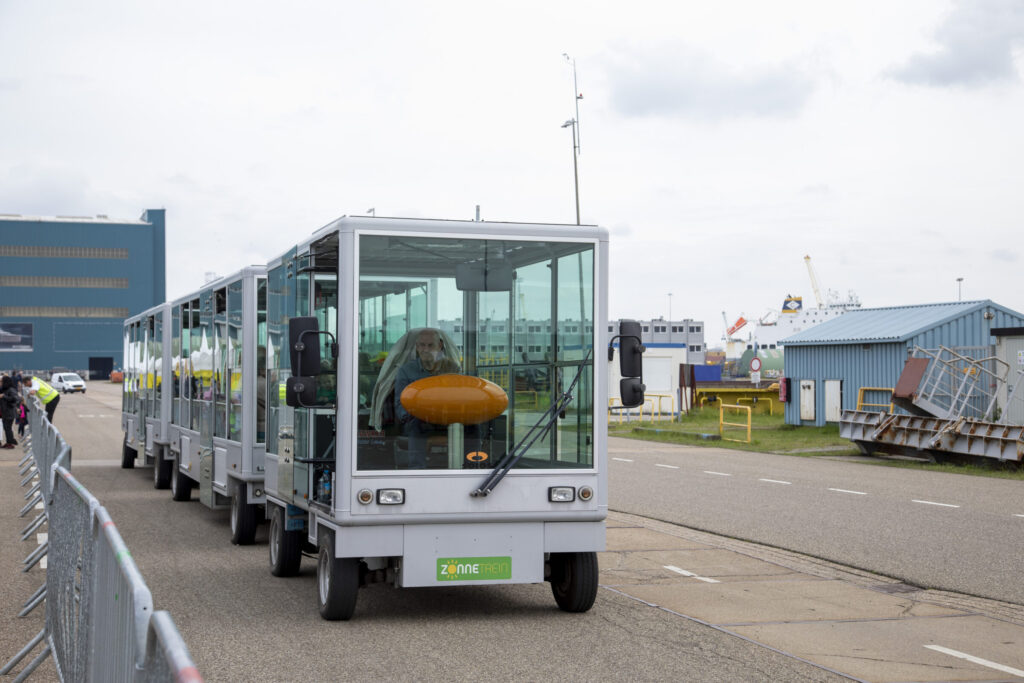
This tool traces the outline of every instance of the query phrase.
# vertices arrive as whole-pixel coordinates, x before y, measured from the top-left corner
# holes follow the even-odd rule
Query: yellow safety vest
[[[50,385],[38,378],[34,378],[35,382],[37,382],[39,386],[37,390],[37,394],[43,404],[47,404],[58,396],[58,392]]]

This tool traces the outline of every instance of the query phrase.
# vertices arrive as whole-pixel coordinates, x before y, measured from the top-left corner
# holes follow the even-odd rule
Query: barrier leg
[[[48,550],[48,541],[47,541],[34,550],[22,563],[26,565],[22,570],[23,573],[27,572],[41,560],[46,554]]]
[[[32,458],[32,456],[31,452],[27,452],[22,458],[19,462],[18,466],[21,467]]]
[[[32,460],[24,465],[19,469],[19,476],[23,476],[35,467],[35,464]]]
[[[30,599],[19,613],[18,618],[26,616],[30,613],[40,604],[45,600],[46,596],[45,583],[34,597]]]
[[[37,529],[46,521],[46,517],[45,512],[38,515],[32,523],[22,531],[21,540],[24,541]]]
[[[47,644],[41,653],[35,658],[30,663],[15,679],[13,683],[23,683],[34,671],[51,653],[51,649],[49,644]]]
[[[0,669],[0,675],[6,675],[40,642],[46,637],[46,629],[44,628],[20,651]]]
[[[26,477],[22,480],[21,485],[23,487],[29,483],[32,479],[38,476],[38,471],[34,470],[29,472]]]
[[[39,494],[34,498],[24,507],[22,509],[18,517],[24,517],[37,503],[42,502],[42,496],[43,495]]]
[[[26,500],[41,490],[41,482],[37,482],[24,496],[23,499]]]

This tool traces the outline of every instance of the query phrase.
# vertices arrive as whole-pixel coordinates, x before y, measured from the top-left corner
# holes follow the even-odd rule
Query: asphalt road
[[[874,466],[846,461],[752,453],[724,449],[669,445],[614,438],[610,440],[610,508],[732,537],[767,544],[897,578],[918,586],[943,589],[1024,605],[1024,482]]]
[[[486,678],[490,680],[577,679],[743,681],[838,681],[838,676],[794,658],[610,590],[601,590],[593,610],[579,616],[558,611],[547,585],[407,589],[373,586],[361,591],[355,618],[350,622],[325,622],[318,617],[315,602],[315,561],[304,558],[301,575],[287,580],[271,577],[267,565],[266,528],[262,527],[255,546],[230,546],[227,511],[211,511],[197,502],[173,503],[168,492],[153,489],[150,468],[123,470],[119,467],[121,435],[118,387],[91,383],[88,394],[63,397],[54,420],[73,448],[72,472],[109,511],[152,592],[155,608],[169,610],[207,681],[454,680]],[[16,517],[22,502],[15,465],[21,450],[0,452],[0,485],[3,495],[0,547],[4,549],[0,569],[19,579],[1,587],[5,618],[0,633],[4,660],[39,629],[40,610],[24,621],[11,618],[42,576],[37,573],[21,574],[16,569],[31,545],[16,542],[16,533],[26,522]]]

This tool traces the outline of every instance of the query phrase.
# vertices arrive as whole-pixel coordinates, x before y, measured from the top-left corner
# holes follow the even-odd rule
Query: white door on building
[[[814,421],[815,417],[815,380],[800,380],[799,402],[800,404],[800,420]]]
[[[839,422],[841,418],[842,405],[841,400],[841,380],[825,380],[825,418],[826,422]]]

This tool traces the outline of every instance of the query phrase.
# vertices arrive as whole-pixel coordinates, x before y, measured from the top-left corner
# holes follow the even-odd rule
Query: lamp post
[[[580,150],[580,146],[581,136],[579,130],[579,101],[584,97],[578,90],[575,59],[570,57],[567,53],[563,53],[563,56],[572,67],[573,75],[573,96],[575,108],[575,118],[569,120],[562,124],[563,129],[572,126],[573,144],[574,184],[576,211],[576,224],[580,225],[578,169],[578,157]]]
[[[671,342],[672,326],[672,294],[670,291],[668,294],[668,326],[669,342]]]
[[[576,131],[577,123],[576,119],[571,119],[562,124],[562,128],[572,127],[573,141],[573,155],[574,177],[575,200],[576,214],[576,225],[580,224],[579,194],[578,177],[577,152],[577,133]]]
[[[962,282],[964,278],[962,277],[957,277],[956,279],[958,287],[958,301],[962,301]]]

